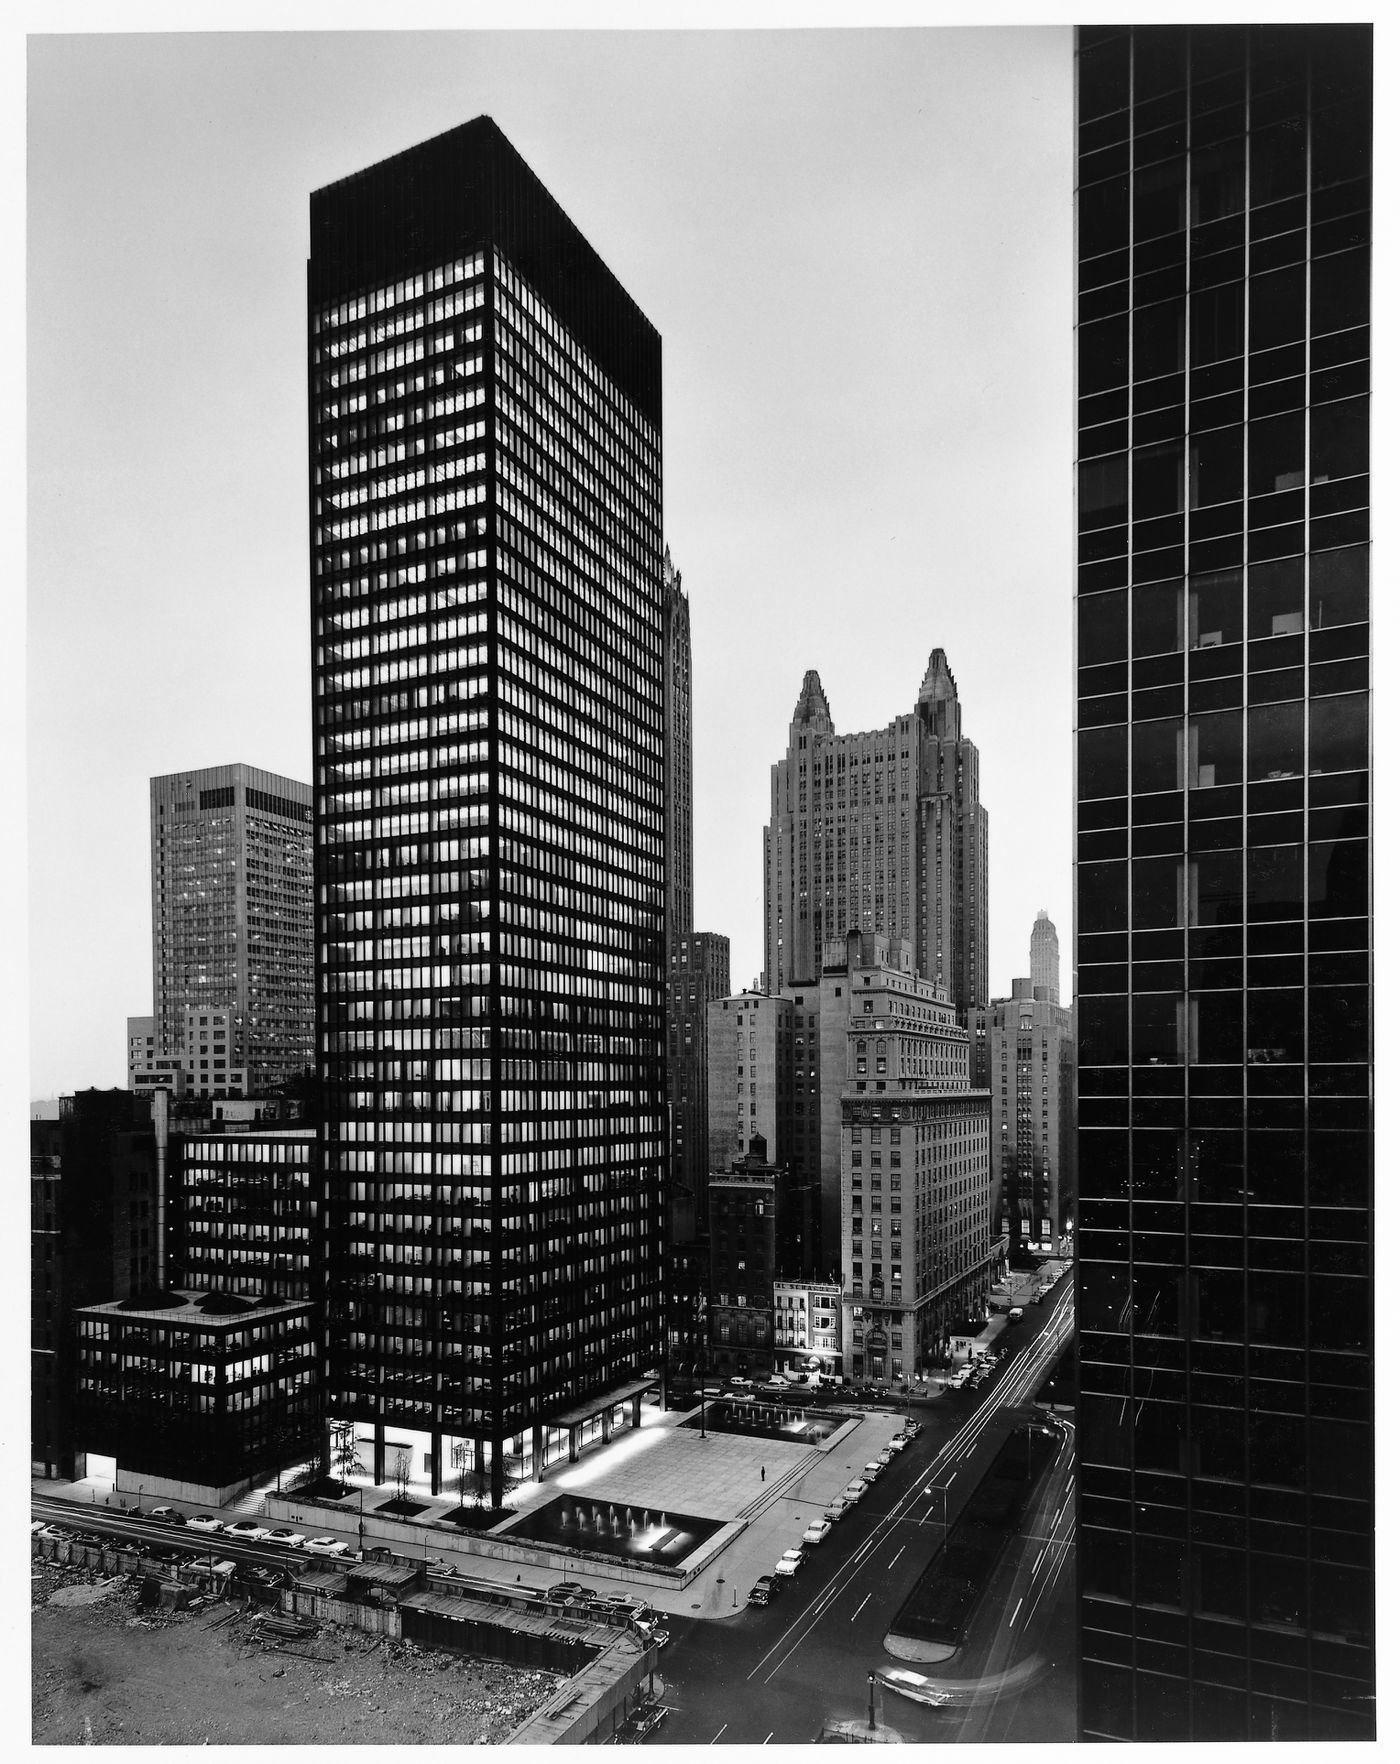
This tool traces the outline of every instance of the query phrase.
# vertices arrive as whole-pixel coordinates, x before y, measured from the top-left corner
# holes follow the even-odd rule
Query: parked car
[[[256,1542],[268,1540],[272,1534],[270,1529],[254,1521],[245,1519],[232,1522],[223,1527],[227,1536],[242,1541]]]
[[[847,1496],[837,1496],[824,1510],[823,1517],[832,1524],[839,1522],[854,1503]]]
[[[923,1429],[922,1424],[914,1421],[907,1421],[901,1437],[906,1444],[910,1443],[922,1433]]]
[[[736,1376],[729,1379],[730,1384],[737,1389],[746,1390],[751,1390],[754,1386],[754,1380],[744,1376]]]
[[[348,1547],[345,1541],[328,1536],[307,1539],[304,1547],[310,1553],[323,1556],[342,1556],[347,1553]]]
[[[189,1530],[214,1533],[224,1530],[222,1522],[213,1516],[206,1514],[199,1514],[189,1517],[186,1522]]]
[[[1022,1306],[1012,1306],[1008,1313],[1008,1325],[1014,1325],[1020,1323],[1025,1315]]]
[[[859,1501],[868,1490],[869,1484],[861,1479],[855,1479],[842,1490],[844,1499],[853,1504]]]
[[[153,1507],[149,1512],[148,1517],[153,1520],[168,1524],[183,1526],[187,1524],[186,1516],[180,1511],[169,1506],[164,1505]]]
[[[831,1531],[831,1523],[823,1518],[813,1521],[804,1531],[802,1540],[805,1545],[815,1545],[821,1543]]]
[[[873,1480],[879,1477],[887,1465],[877,1458],[866,1463],[863,1467],[861,1474],[865,1478]]]
[[[885,1450],[894,1453],[902,1453],[910,1441],[903,1435],[895,1435],[890,1440]]]
[[[457,1571],[454,1565],[443,1558],[439,1557],[431,1559],[428,1565],[430,1572],[441,1577],[454,1577]]]
[[[784,1582],[771,1575],[762,1575],[756,1582],[749,1594],[748,1603],[765,1606],[782,1591]]]
[[[303,1546],[306,1541],[305,1535],[290,1529],[281,1528],[272,1530],[267,1540],[284,1547],[295,1548]]]
[[[588,1589],[582,1583],[566,1580],[550,1586],[547,1590],[546,1596],[551,1599],[559,1599],[586,1594]]]
[[[888,1445],[877,1454],[877,1462],[886,1467],[888,1467],[894,1460],[896,1454],[893,1448]]]
[[[788,1577],[794,1576],[805,1561],[805,1551],[800,1548],[793,1548],[784,1552],[775,1567],[776,1574]]]

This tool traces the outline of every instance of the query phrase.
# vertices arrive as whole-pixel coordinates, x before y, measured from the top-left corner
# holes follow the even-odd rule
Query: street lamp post
[[[365,1533],[363,1500],[364,1496],[363,1485],[359,1490],[359,1506],[358,1537],[359,1553],[363,1558]]]
[[[869,1730],[873,1732],[876,1726],[875,1715],[875,1674],[872,1670],[868,1674],[869,1696]]]

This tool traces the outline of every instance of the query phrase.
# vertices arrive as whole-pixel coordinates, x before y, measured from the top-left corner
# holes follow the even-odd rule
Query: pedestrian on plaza
[[[766,1466],[761,1466],[761,1481],[766,1482]]]

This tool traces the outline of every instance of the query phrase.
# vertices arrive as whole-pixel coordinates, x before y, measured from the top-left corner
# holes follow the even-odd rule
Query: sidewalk
[[[550,1470],[542,1482],[523,1485],[511,1503],[515,1514],[524,1514],[566,1492],[650,1508],[666,1508],[720,1521],[719,1548],[695,1578],[682,1586],[621,1567],[604,1576],[587,1559],[570,1568],[548,1563],[499,1558],[473,1552],[468,1535],[445,1519],[458,1503],[453,1498],[421,1499],[426,1510],[412,1522],[412,1553],[441,1558],[475,1578],[542,1589],[568,1577],[598,1590],[634,1591],[665,1613],[720,1618],[738,1613],[757,1577],[771,1572],[784,1550],[800,1543],[803,1530],[904,1425],[905,1412],[852,1415],[843,1431],[817,1446],[680,1427],[685,1414],[651,1412],[643,1430],[623,1429],[608,1445]],[[136,1492],[117,1494],[109,1482],[88,1478],[74,1483],[35,1482],[34,1492],[113,1509],[137,1504]],[[347,1523],[358,1530],[358,1507],[336,1513],[307,1505],[296,1527],[342,1534]],[[221,1508],[223,1518],[261,1514],[271,1483]],[[365,1510],[365,1543],[383,1542],[368,1504]],[[173,1498],[166,1503],[190,1514],[208,1509]],[[373,1486],[375,1503],[393,1490]]]

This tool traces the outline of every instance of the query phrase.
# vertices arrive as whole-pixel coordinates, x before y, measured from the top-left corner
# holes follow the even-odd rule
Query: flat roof
[[[574,1425],[587,1421],[607,1408],[640,1395],[659,1385],[659,1374],[654,1377],[629,1382],[548,1419],[543,1425],[556,1427]]]
[[[232,1325],[310,1311],[311,1301],[279,1299],[265,1303],[246,1301],[247,1309],[205,1310],[201,1306],[208,1293],[201,1291],[183,1291],[175,1294],[181,1303],[147,1309],[130,1308],[125,1301],[118,1300],[80,1307],[74,1314],[80,1316],[124,1317],[144,1321],[186,1324],[196,1323],[211,1326]]]

